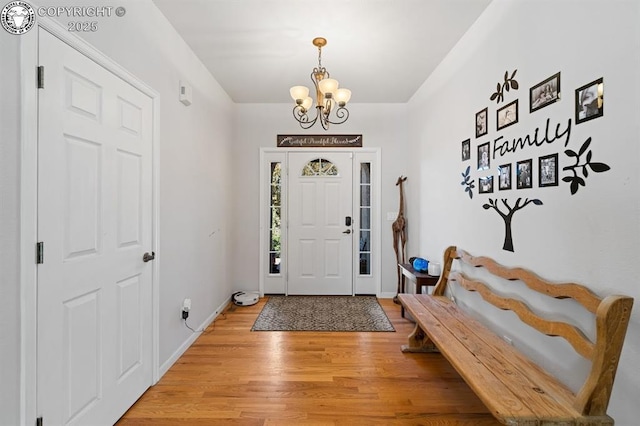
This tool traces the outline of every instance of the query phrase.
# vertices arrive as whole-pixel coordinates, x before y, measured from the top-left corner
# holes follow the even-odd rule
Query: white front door
[[[45,72],[45,88],[38,91],[38,240],[44,242],[44,260],[38,268],[37,289],[37,410],[46,425],[88,425],[113,424],[152,383],[152,263],[143,262],[143,253],[151,252],[152,192],[152,99],[44,30],[39,31],[39,61]]]
[[[289,152],[289,188],[288,203],[289,221],[288,244],[288,280],[287,293],[291,295],[353,295],[353,222],[347,226],[347,217],[353,218],[352,195],[352,160],[353,154],[349,152],[325,152],[320,153],[316,152]]]

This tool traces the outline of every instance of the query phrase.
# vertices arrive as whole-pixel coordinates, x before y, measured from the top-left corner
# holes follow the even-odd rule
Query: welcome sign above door
[[[334,147],[338,148],[347,147],[362,147],[362,135],[277,135],[277,147],[287,148],[294,147],[311,147],[315,148],[319,147],[330,148]]]

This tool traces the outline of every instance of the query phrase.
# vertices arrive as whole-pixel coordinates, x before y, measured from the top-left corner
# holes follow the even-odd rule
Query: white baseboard
[[[395,297],[396,295],[396,293],[394,291],[393,293],[387,292],[382,292],[378,297],[378,298],[385,299],[391,299]]]
[[[181,346],[160,366],[159,377],[161,378],[171,367],[186,351],[195,341],[199,337],[201,333],[193,332]],[[229,303],[231,299],[227,298],[209,317],[207,317],[203,323],[196,328],[196,330],[204,330],[215,320]]]

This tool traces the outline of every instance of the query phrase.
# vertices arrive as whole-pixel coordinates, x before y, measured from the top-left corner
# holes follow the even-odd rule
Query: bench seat
[[[429,352],[429,339],[458,372],[498,420],[507,425],[576,424],[614,424],[609,416],[584,418],[572,405],[575,396],[568,388],[530,361],[517,350],[476,320],[463,313],[449,298],[439,296],[400,294],[399,299],[426,335],[416,337],[415,342],[403,347],[404,352]]]

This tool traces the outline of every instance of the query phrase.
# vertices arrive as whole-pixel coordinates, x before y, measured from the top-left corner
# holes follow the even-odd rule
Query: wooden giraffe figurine
[[[396,182],[396,186],[399,186],[400,196],[398,216],[392,224],[393,238],[393,244],[396,257],[397,280],[398,278],[397,287],[397,295],[401,290],[401,272],[398,264],[405,263],[405,256],[406,234],[405,228],[406,226],[406,220],[404,216],[404,197],[403,184],[408,178],[401,175]],[[394,299],[394,303],[399,303],[396,296]]]

